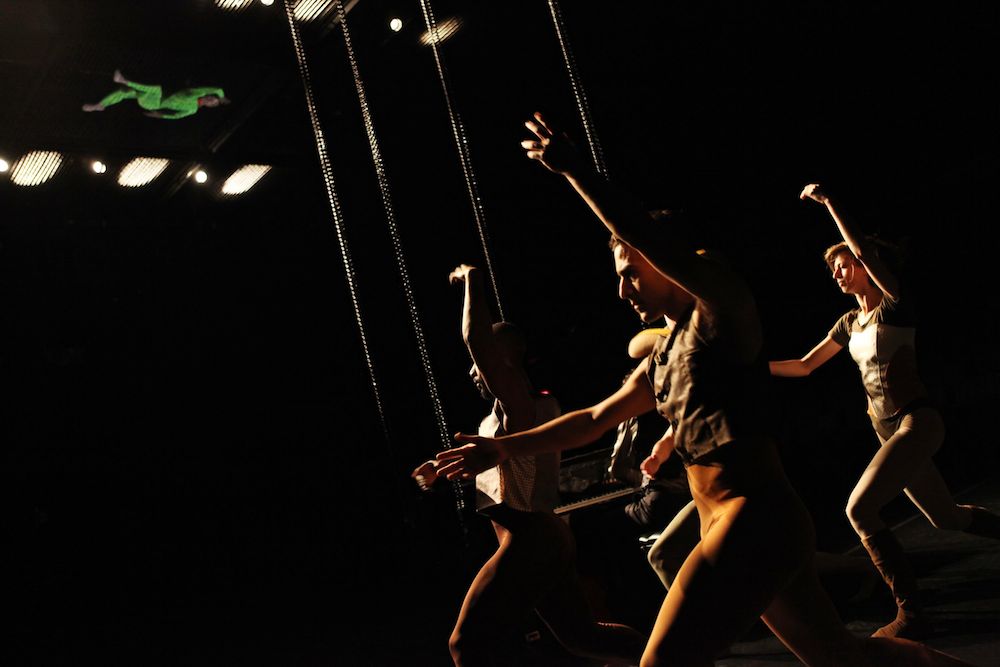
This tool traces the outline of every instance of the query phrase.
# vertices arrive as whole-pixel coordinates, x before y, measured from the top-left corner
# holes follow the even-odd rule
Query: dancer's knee
[[[453,631],[449,639],[449,651],[455,667],[469,667],[477,665],[489,665],[490,649],[486,637],[479,633],[469,632],[459,625]]]
[[[659,574],[662,572],[664,555],[662,547],[655,544],[648,551],[646,556],[649,564],[652,569]]]
[[[865,499],[863,494],[855,492],[851,495],[846,508],[846,515],[856,533],[863,538],[870,536],[882,529],[884,525],[879,513],[880,507],[876,506]]]

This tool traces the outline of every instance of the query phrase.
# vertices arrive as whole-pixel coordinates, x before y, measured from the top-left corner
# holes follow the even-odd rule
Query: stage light
[[[208,179],[207,173],[203,170],[199,169],[193,173],[194,180],[198,183],[201,184],[205,183]]]
[[[35,186],[45,182],[52,178],[58,170],[63,160],[61,153],[49,151],[34,151],[19,159],[12,168],[11,179],[15,184],[23,186]]]
[[[390,29],[394,32],[398,32],[403,28],[403,23],[401,19],[395,17],[390,20],[389,25]]]
[[[102,174],[106,173],[107,169],[107,165],[101,161],[95,159],[91,165],[92,171],[97,174]]]
[[[250,189],[265,175],[271,170],[271,166],[258,164],[248,164],[238,169],[231,175],[226,180],[221,189],[222,194],[229,195],[235,195],[244,193]]]
[[[215,0],[215,4],[220,8],[229,11],[241,11],[251,4],[253,0]]]
[[[265,5],[266,6],[270,6],[273,4],[273,0],[261,0],[261,4]]]
[[[429,46],[435,43],[440,44],[451,38],[458,32],[462,25],[462,20],[456,16],[437,23],[436,40],[430,31],[426,31],[420,36],[419,40],[422,45]]]
[[[4,173],[8,171],[10,167],[9,163],[5,160],[4,159],[0,159],[0,173]]]
[[[293,12],[294,17],[301,22],[309,22],[317,19],[329,10],[333,0],[300,0],[295,6]]]
[[[139,157],[134,159],[123,167],[118,176],[118,183],[125,187],[137,187],[149,184],[163,172],[169,164],[169,160],[160,158]]]

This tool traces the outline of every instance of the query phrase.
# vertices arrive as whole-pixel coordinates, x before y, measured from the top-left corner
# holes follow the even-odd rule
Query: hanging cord
[[[336,190],[333,172],[313,93],[308,65],[293,12],[294,0],[284,0],[284,5],[305,94],[307,106],[316,142],[320,164],[340,248],[353,307],[363,351],[368,367],[371,384],[385,439],[391,449],[389,430],[374,366],[369,347],[359,301],[356,276],[345,233],[342,210]]]
[[[469,144],[464,125],[453,102],[447,72],[440,54],[439,45],[440,32],[429,0],[420,0],[422,10],[429,35],[432,49],[454,137],[479,233],[487,270],[497,305],[497,311],[501,321],[505,320],[495,273],[490,254],[485,219],[485,212],[479,192],[470,154]]]
[[[442,404],[432,370],[430,357],[408,271],[393,204],[389,181],[366,92],[346,20],[346,13],[340,0],[335,0],[335,6],[342,31],[369,142],[394,253],[405,294],[409,314],[416,339],[429,394],[431,398],[441,439],[444,449],[452,448],[453,442],[450,437]],[[460,521],[464,532],[465,528],[463,516],[465,505],[461,482],[454,480],[453,484]]]
[[[569,76],[573,92],[590,149],[592,158],[596,171],[606,178],[607,172],[602,151],[591,114],[587,97],[579,77],[575,59],[571,49],[561,11],[557,0],[548,0],[548,2],[557,36]]]

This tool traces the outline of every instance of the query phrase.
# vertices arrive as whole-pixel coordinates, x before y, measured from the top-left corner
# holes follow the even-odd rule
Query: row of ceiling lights
[[[66,160],[61,153],[54,151],[32,151],[11,163],[0,157],[0,174],[10,173],[10,181],[16,185],[28,187],[40,185],[54,178]],[[118,171],[117,182],[121,187],[135,188],[151,184],[166,170],[171,162],[166,158],[138,157],[129,161]],[[259,164],[247,164],[236,169],[225,179],[220,188],[220,193],[226,195],[237,195],[247,192],[271,170],[271,166]],[[209,180],[208,173],[203,169],[192,169],[187,175],[197,183],[204,184]],[[91,172],[101,175],[107,172],[108,165],[100,160],[93,160],[90,164]]]
[[[299,22],[312,22],[328,13],[335,7],[335,0],[299,0],[294,4],[293,15]],[[436,36],[429,31],[424,31],[419,40],[422,45],[428,46],[434,43],[440,44],[453,36],[458,31],[462,24],[461,19],[454,17],[438,22]],[[215,0],[215,4],[221,9],[237,12],[248,8],[256,0]],[[388,20],[388,27],[394,32],[400,32],[405,24],[401,18],[393,16]],[[355,3],[350,0],[343,0],[346,12]],[[260,0],[261,4],[268,6],[273,4],[275,0]]]

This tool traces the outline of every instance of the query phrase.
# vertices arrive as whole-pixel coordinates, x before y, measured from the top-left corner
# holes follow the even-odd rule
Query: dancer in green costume
[[[115,70],[113,80],[123,85],[95,104],[85,104],[82,108],[85,112],[101,111],[124,100],[135,99],[140,107],[146,110],[144,114],[151,117],[173,120],[193,115],[202,107],[215,107],[229,102],[221,88],[211,87],[185,88],[164,98],[160,86],[137,83],[126,79],[119,70]]]

